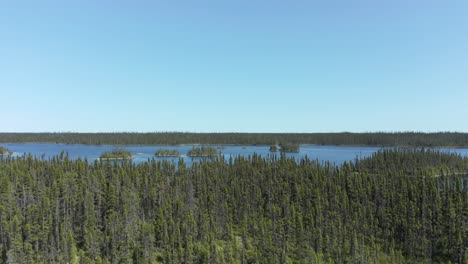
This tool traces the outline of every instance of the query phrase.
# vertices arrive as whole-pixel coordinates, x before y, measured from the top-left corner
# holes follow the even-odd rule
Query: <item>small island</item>
[[[162,149],[157,151],[156,151],[155,155],[159,157],[179,157],[180,155],[179,151],[175,150]]]
[[[7,155],[11,155],[13,152],[6,148],[2,146],[0,146],[0,156]]]
[[[297,144],[293,144],[289,143],[287,144],[280,144],[280,151],[284,153],[299,153],[300,151],[300,146]]]
[[[219,153],[217,149],[212,147],[205,147],[203,146],[199,148],[193,148],[186,154],[190,157],[214,157],[219,155]]]
[[[127,151],[129,150],[120,149],[116,149],[114,150],[102,153],[100,157],[101,160],[126,160],[131,159],[133,158],[131,152]]]
[[[278,146],[276,145],[272,145],[271,147],[270,145],[269,151],[272,152],[277,152],[278,150]]]

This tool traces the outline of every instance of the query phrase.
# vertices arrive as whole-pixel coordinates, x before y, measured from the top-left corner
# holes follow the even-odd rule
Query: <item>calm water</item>
[[[97,159],[103,152],[112,150],[116,148],[122,148],[131,152],[134,157],[133,161],[137,163],[143,162],[153,158],[159,160],[167,160],[177,162],[179,157],[155,157],[155,152],[160,149],[171,149],[178,150],[188,166],[191,162],[200,160],[201,158],[186,157],[186,153],[195,145],[173,146],[114,146],[106,145],[102,146],[88,145],[75,145],[59,144],[37,143],[26,143],[24,144],[1,144],[14,152],[13,156],[20,156],[26,154],[31,154],[37,157],[43,157],[46,159],[60,154],[62,151],[66,153],[73,159],[82,158],[86,158],[90,161]],[[299,153],[287,153],[287,156],[299,159],[306,156],[310,159],[317,159],[320,161],[329,161],[337,164],[341,164],[345,161],[353,160],[357,157],[367,157],[382,148],[378,147],[350,146],[328,146],[302,145]],[[269,146],[239,146],[215,145],[226,159],[240,155],[247,156],[256,153],[263,156],[272,155],[269,151]],[[455,149],[445,148],[440,148],[442,151],[458,153],[464,156],[468,156],[468,148],[459,148]]]

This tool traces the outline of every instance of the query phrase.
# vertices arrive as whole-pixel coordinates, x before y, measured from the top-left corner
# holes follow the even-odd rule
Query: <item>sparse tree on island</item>
[[[0,155],[10,155],[14,153],[7,148],[3,146],[0,146]]]

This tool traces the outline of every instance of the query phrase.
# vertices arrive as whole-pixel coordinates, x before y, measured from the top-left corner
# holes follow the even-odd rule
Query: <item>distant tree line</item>
[[[258,156],[211,159],[195,163],[188,168],[180,158],[178,166],[170,162],[153,160],[137,164],[130,161],[102,161],[72,160],[64,154],[47,160],[37,159],[31,156],[0,158],[0,263],[269,263],[468,263],[468,234],[467,230],[468,200],[468,157],[417,148],[381,150],[371,157],[337,166],[304,158],[299,161],[284,155],[269,158]]]
[[[162,132],[158,133],[0,133],[0,143],[46,142],[52,143],[81,144],[100,145],[104,144],[113,145],[167,145],[190,144],[228,144],[251,145],[273,145],[279,142],[290,144],[344,145],[390,146],[429,146],[433,147],[442,146],[468,146],[468,133],[443,132],[437,133],[404,132],[392,133],[275,133],[194,133],[172,132]]]

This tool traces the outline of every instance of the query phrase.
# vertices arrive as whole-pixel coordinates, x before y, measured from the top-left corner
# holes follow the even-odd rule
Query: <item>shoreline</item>
[[[122,158],[118,157],[114,158],[104,158],[98,157],[97,160],[130,160],[134,159],[134,156],[132,156],[128,158]]]
[[[122,147],[136,147],[149,146],[153,147],[162,146],[180,147],[187,146],[244,146],[267,147],[272,146],[268,144],[219,144],[215,143],[205,144],[196,143],[172,144],[101,144],[90,144],[76,143],[49,142],[0,142],[0,144],[10,145],[15,144],[21,145],[32,144],[47,144],[58,145],[81,146],[111,147],[115,146]],[[299,146],[314,146],[321,147],[319,146],[349,147],[371,147],[390,148],[394,147],[425,148],[430,148],[463,149],[465,148],[468,149],[468,145],[464,146],[462,145],[450,146],[439,146],[417,145],[381,145],[349,144],[318,144],[300,143]]]
[[[203,157],[212,158],[221,156],[221,154],[217,155],[188,155],[186,156],[192,158]]]

